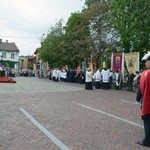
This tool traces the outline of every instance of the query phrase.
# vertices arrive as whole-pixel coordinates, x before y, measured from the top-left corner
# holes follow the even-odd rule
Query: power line
[[[37,41],[32,41],[32,42],[24,44],[18,45],[18,47],[24,47],[29,46],[35,44],[33,45],[38,44],[40,43]]]
[[[40,37],[28,37],[16,36],[0,36],[0,37],[7,38],[11,38],[9,37],[16,38],[42,38]]]

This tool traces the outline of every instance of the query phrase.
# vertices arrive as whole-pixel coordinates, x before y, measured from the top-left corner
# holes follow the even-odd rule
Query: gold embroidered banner
[[[132,53],[126,53],[124,54],[125,58],[125,61],[127,69],[130,74],[134,73],[134,75],[136,71],[139,71],[139,52],[132,52],[134,53],[130,52]]]

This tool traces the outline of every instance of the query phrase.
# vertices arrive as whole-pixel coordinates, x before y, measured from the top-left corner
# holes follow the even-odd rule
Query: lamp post
[[[42,78],[42,60],[39,60],[40,66],[40,70],[39,75],[40,73],[40,78]]]

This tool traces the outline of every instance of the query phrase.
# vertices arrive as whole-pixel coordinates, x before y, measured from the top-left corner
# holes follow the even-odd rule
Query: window
[[[11,53],[11,59],[14,59],[15,58],[15,54],[13,53]]]
[[[6,58],[6,52],[3,52],[2,54],[3,58]]]

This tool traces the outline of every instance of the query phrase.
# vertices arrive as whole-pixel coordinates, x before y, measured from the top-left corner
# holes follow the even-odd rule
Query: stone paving
[[[18,77],[14,79],[18,82],[16,84],[10,83],[0,83],[0,150],[73,150],[145,150],[150,149],[136,144],[137,141],[142,139],[144,132],[142,126],[142,122],[140,118],[140,105],[135,103],[135,98],[136,94],[132,92],[124,91],[109,90],[95,89],[91,91],[87,90],[84,90],[84,85],[74,83],[54,82],[47,79],[43,79],[24,77]],[[38,127],[38,125],[43,127],[46,134]],[[23,110],[31,116],[29,116],[22,111]],[[35,118],[37,122],[34,121]]]

